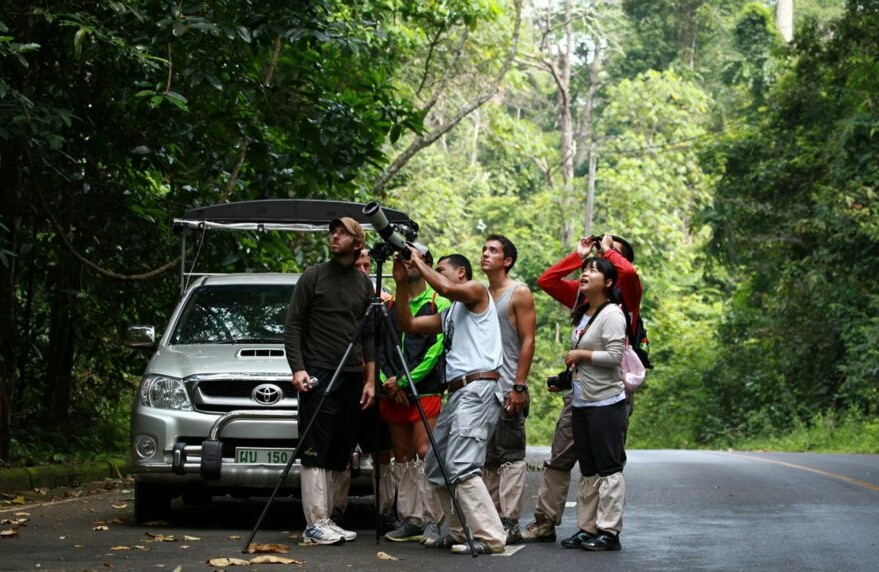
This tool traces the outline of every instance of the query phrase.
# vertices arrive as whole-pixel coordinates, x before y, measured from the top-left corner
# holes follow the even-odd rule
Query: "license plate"
[[[249,448],[236,448],[235,458],[237,463],[250,464],[286,464],[295,450],[291,449]]]

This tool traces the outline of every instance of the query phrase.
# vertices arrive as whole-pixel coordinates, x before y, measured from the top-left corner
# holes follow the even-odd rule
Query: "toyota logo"
[[[283,392],[279,386],[272,384],[261,384],[252,390],[251,397],[254,401],[262,405],[273,405],[280,401],[283,396]]]

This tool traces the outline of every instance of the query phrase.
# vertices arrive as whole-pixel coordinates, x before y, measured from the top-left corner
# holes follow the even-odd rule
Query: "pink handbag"
[[[640,359],[630,344],[627,341],[619,368],[621,378],[627,390],[631,392],[636,390],[643,384],[646,374],[646,370]]]

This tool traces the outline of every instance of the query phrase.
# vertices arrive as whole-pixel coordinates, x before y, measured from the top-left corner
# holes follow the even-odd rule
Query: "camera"
[[[566,369],[553,376],[549,376],[547,379],[547,388],[556,388],[562,390],[567,390],[572,388],[572,383],[573,379],[571,370]]]
[[[374,230],[376,230],[385,243],[395,250],[400,253],[400,258],[407,259],[411,256],[408,249],[408,245],[415,241],[417,237],[418,225],[413,222],[412,226],[404,225],[394,225],[390,224],[380,205],[376,202],[370,202],[364,207],[362,212],[368,219]]]

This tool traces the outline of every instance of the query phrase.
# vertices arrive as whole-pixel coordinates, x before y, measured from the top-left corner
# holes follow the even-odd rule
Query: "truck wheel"
[[[135,486],[135,519],[137,523],[142,524],[153,521],[162,520],[166,520],[170,517],[171,501],[171,495],[167,487],[160,485],[153,484],[136,481]]]
[[[194,506],[206,505],[210,503],[212,499],[212,494],[206,487],[200,486],[187,486],[182,493],[182,500],[185,505]]]

